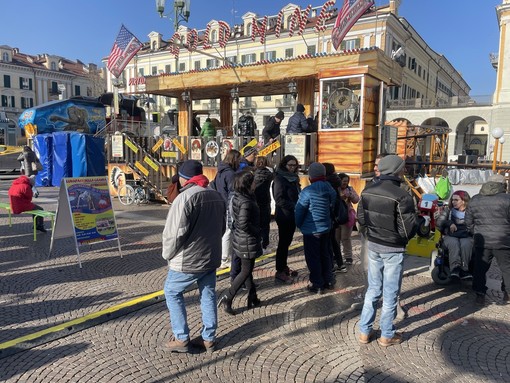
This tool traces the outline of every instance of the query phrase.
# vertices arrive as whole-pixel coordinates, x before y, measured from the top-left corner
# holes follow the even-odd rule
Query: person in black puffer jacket
[[[227,206],[228,206],[230,197],[232,196],[234,188],[234,179],[235,173],[239,168],[240,163],[242,156],[239,151],[233,149],[228,152],[223,161],[219,164],[216,176],[211,185],[211,187],[219,192],[222,196]],[[227,225],[226,230],[222,239],[222,262],[220,268],[224,269],[230,266],[229,260],[231,259],[231,253],[232,249],[231,242],[231,231]],[[227,208],[227,224],[230,219]]]
[[[276,270],[275,278],[277,282],[292,283],[292,277],[297,276],[297,272],[290,270],[287,264],[288,254],[288,250],[293,238],[294,233],[296,228],[294,210],[301,190],[298,172],[299,163],[296,157],[291,155],[287,155],[281,161],[277,169],[273,185],[273,195],[276,207],[275,212],[275,218],[278,228],[279,240],[275,258]]]
[[[480,192],[472,198],[466,210],[465,222],[474,239],[473,289],[476,293],[476,303],[484,304],[486,289],[486,274],[490,267],[493,258],[496,258],[498,266],[500,267],[503,278],[501,289],[503,293],[503,300],[508,302],[509,298],[506,286],[510,286],[510,195],[506,193],[506,185],[504,177],[499,175],[495,175],[490,177],[488,182],[482,185]]]
[[[268,166],[268,162],[267,158],[263,156],[259,156],[256,160],[255,165],[255,170],[254,174],[255,180],[255,194],[260,212],[260,223],[263,249],[265,250],[269,244],[269,239],[271,216],[271,197],[270,188],[274,175],[272,170]]]
[[[260,300],[258,299],[252,273],[254,268],[256,258],[262,255],[259,210],[253,190],[254,176],[251,171],[242,171],[235,175],[234,186],[235,193],[232,200],[233,222],[233,250],[235,254],[241,261],[241,271],[232,282],[230,288],[220,299],[218,305],[223,305],[226,313],[236,315],[232,308],[232,302],[236,294],[244,283],[248,291],[248,300],[247,307],[260,306]]]

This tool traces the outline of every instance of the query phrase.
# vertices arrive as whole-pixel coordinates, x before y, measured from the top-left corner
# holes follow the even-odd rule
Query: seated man
[[[14,180],[8,191],[12,213],[17,214],[32,210],[43,210],[43,208],[32,203],[33,192],[32,187],[35,181],[35,177],[28,177],[23,175]],[[44,218],[38,216],[36,219],[36,229],[42,232],[46,232],[44,225]]]

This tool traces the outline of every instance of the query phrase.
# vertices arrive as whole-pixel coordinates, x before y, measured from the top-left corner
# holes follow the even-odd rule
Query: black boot
[[[44,224],[37,224],[36,226],[36,230],[41,232],[46,233],[47,231],[44,226]]]
[[[218,302],[218,308],[223,305],[223,309],[227,314],[232,315],[236,315],[235,311],[232,308],[232,300],[226,295],[222,295],[224,296],[221,296]]]
[[[261,304],[261,300],[255,295],[253,296],[248,296],[247,307],[249,309],[251,309],[253,307],[259,307]]]

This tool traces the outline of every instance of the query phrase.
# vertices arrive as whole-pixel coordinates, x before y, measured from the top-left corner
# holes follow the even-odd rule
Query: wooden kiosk
[[[179,136],[189,136],[191,131],[192,101],[202,99],[220,99],[220,119],[223,126],[229,128],[233,125],[231,89],[237,88],[239,97],[289,94],[288,83],[294,81],[297,85],[297,101],[305,106],[307,113],[319,116],[317,156],[310,161],[332,162],[338,171],[350,173],[354,187],[364,175],[371,175],[375,158],[381,147],[382,140],[392,139],[390,135],[383,135],[385,93],[388,86],[401,86],[402,68],[377,48],[368,48],[332,54],[321,53],[313,56],[308,55],[286,60],[280,59],[245,65],[226,65],[219,68],[171,74],[164,74],[146,77],[146,93],[179,98]],[[184,93],[187,102],[182,101]]]

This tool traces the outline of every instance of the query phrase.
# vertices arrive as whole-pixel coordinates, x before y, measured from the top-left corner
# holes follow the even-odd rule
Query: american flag
[[[345,36],[356,22],[368,9],[374,5],[374,0],[344,0],[342,7],[339,12],[332,32],[332,44],[337,51]]]
[[[130,32],[122,25],[119,33],[114,43],[109,56],[107,64],[107,67],[112,74],[117,78],[119,77],[124,69],[132,58],[142,47],[142,43]]]

